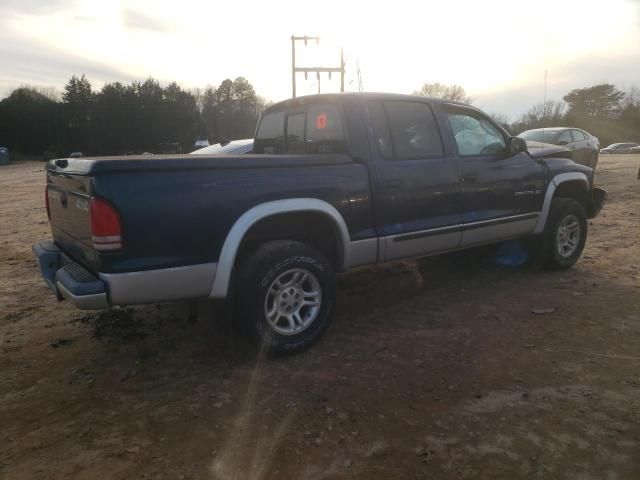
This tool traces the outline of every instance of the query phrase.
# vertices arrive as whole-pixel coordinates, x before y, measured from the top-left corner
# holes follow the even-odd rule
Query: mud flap
[[[607,192],[603,189],[597,187],[593,187],[591,193],[591,197],[589,201],[589,205],[587,213],[587,217],[590,219],[596,217],[599,213],[605,202],[607,197]]]

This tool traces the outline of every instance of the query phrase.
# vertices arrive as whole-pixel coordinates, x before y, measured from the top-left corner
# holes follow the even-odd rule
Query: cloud
[[[85,74],[93,81],[100,82],[104,81],[125,80],[132,76],[115,66],[106,64],[97,60],[88,59],[64,52],[52,50],[51,46],[16,37],[0,30],[0,99],[8,94],[10,90],[21,85],[50,86],[62,87],[73,74]]]
[[[71,7],[75,5],[75,0],[2,0],[0,7],[0,11],[11,11],[28,14],[45,14],[60,10],[63,7]]]
[[[160,33],[165,33],[174,29],[174,25],[164,20],[130,8],[125,8],[122,13],[122,22],[124,27],[128,29],[134,29],[143,30]]]
[[[561,100],[570,90],[606,83],[614,84],[621,90],[628,90],[632,85],[640,86],[640,64],[636,60],[640,55],[640,45],[632,49],[627,50],[624,55],[594,56],[587,56],[548,70],[548,81],[546,95],[547,100]],[[485,94],[473,95],[479,107],[491,112],[506,114],[512,121],[516,119],[534,105],[542,102],[545,97],[544,78],[545,65],[541,65],[538,69],[531,69],[532,72],[538,71],[540,77],[513,88],[493,91]]]

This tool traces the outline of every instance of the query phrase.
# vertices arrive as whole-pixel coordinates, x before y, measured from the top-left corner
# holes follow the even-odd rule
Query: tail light
[[[51,220],[49,201],[48,186],[49,185],[45,186],[44,196],[46,209],[47,216],[49,221]]]
[[[120,216],[115,208],[107,201],[97,198],[91,198],[90,205],[91,228],[93,248],[100,251],[107,251],[122,249],[122,232]]]

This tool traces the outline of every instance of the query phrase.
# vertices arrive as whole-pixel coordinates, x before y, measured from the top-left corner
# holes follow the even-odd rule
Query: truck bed
[[[319,198],[334,206],[348,220],[353,218],[354,238],[371,236],[372,213],[369,198],[369,181],[366,165],[352,161],[348,155],[256,155],[237,156],[193,155],[152,155],[117,157],[88,157],[51,160],[46,167],[53,239],[61,249],[92,272],[118,273],[177,267],[215,262],[230,228],[240,215],[259,203],[287,198]],[[92,248],[89,210],[86,202],[92,198],[107,200],[119,213],[122,225],[123,249],[116,251],[99,252]],[[349,199],[358,199],[359,211],[355,211]]]
[[[61,172],[68,174],[90,175],[124,173],[139,171],[177,170],[204,170],[300,167],[347,164],[352,162],[351,158],[345,154],[325,155],[275,155],[251,154],[238,156],[198,155],[184,154],[180,155],[148,155],[93,157],[69,158],[50,160],[47,166],[48,172]]]

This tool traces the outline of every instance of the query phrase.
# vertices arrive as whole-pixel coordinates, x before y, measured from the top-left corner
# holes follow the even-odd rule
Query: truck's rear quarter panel
[[[348,157],[341,155],[319,157],[316,163],[280,156],[273,164],[267,156],[260,155],[263,168],[255,168],[255,160],[247,157],[223,158],[227,168],[220,168],[220,161],[205,162],[186,159],[182,167],[173,160],[148,158],[137,169],[112,166],[111,172],[99,159],[89,168],[83,182],[89,178],[91,195],[106,199],[113,204],[120,213],[123,229],[123,250],[116,252],[93,252],[87,245],[87,234],[90,243],[90,232],[77,230],[77,241],[67,240],[54,221],[54,239],[73,256],[77,253],[93,271],[105,273],[121,273],[208,263],[217,261],[227,233],[242,214],[256,205],[273,200],[293,198],[317,198],[332,204],[342,215],[354,240],[373,236],[368,174],[364,165],[350,161]]]

